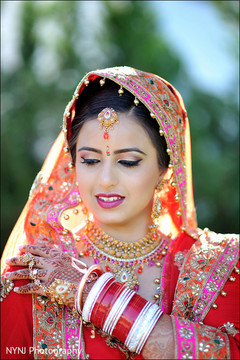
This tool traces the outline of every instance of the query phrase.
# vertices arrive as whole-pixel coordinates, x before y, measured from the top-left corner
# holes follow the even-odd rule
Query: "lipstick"
[[[115,194],[111,193],[105,194],[101,193],[96,195],[97,203],[98,201],[99,206],[105,209],[111,209],[116,207],[123,203],[123,202],[125,198],[122,196],[118,194]]]

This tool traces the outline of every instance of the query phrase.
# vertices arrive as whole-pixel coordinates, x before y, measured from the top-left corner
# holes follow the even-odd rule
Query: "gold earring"
[[[159,192],[160,192],[162,188],[162,183],[158,184],[155,190],[154,198],[154,202],[152,211],[151,216],[152,220],[155,221],[160,216],[162,212],[162,208],[161,203],[159,196]]]

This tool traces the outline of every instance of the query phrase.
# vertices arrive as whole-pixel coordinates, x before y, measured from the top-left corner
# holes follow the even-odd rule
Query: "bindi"
[[[109,156],[110,156],[110,152],[109,147],[107,144],[106,151],[106,155]]]

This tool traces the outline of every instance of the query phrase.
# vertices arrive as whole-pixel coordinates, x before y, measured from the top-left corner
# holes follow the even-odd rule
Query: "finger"
[[[42,295],[46,295],[44,291],[41,287],[42,286],[37,285],[34,283],[29,283],[27,284],[19,287],[15,287],[14,290],[14,292],[21,294],[32,294],[34,293]]]
[[[56,246],[52,246],[36,245],[29,245],[25,244],[23,245],[19,245],[19,249],[24,252],[29,252],[33,254],[34,255],[38,255],[42,257],[54,257],[58,255],[62,252],[61,249]]]
[[[23,258],[21,254],[20,256],[16,256],[9,258],[8,257],[5,261],[8,265],[15,266],[28,266],[28,263],[32,260],[30,260],[26,262]],[[44,262],[44,258],[42,258],[38,256],[32,256],[32,259],[34,263],[34,266],[40,267],[44,267],[45,263]]]
[[[4,274],[4,277],[10,280],[27,279],[33,278],[30,275],[29,269],[26,268],[26,269],[17,270],[17,271],[8,272]],[[47,279],[46,275],[47,277],[48,270],[36,269],[37,268],[33,269],[33,273],[36,279],[46,280]]]

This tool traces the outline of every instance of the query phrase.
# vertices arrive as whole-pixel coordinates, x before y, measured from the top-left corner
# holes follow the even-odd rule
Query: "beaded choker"
[[[94,223],[88,221],[83,234],[80,239],[83,245],[80,256],[93,257],[95,264],[104,263],[106,272],[112,272],[117,280],[121,282],[127,282],[128,286],[136,291],[139,289],[139,284],[137,275],[142,273],[144,266],[161,266],[160,261],[166,254],[168,247],[168,238],[164,238],[163,235],[158,232],[155,226],[150,226],[149,231],[145,237],[135,242],[130,243],[117,240],[111,237],[98,228]]]

